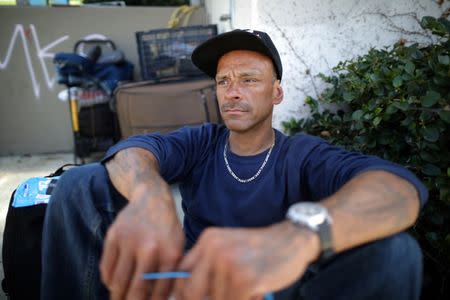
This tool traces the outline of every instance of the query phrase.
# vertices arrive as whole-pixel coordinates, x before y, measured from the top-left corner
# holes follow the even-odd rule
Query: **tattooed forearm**
[[[106,163],[106,167],[108,171],[110,179],[118,191],[128,199],[130,199],[131,194],[140,186],[145,186],[147,190],[151,191],[152,193],[167,192],[167,185],[159,174],[159,167],[156,158],[149,152],[145,150],[137,148],[130,148],[118,152],[113,158]]]
[[[382,171],[371,171],[360,175],[353,179],[335,194],[323,202],[329,209],[334,219],[333,230],[334,242],[337,250],[343,250],[363,243],[371,240],[384,237],[398,232],[412,225],[418,216],[419,206],[418,194],[415,188],[408,182],[390,173]]]

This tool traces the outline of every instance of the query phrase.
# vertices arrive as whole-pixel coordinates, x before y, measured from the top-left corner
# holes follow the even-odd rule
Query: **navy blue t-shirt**
[[[266,226],[283,220],[289,206],[300,201],[318,201],[332,194],[357,174],[369,170],[383,170],[391,172],[411,182],[417,188],[422,206],[428,198],[427,190],[414,174],[403,167],[374,156],[369,156],[354,152],[349,152],[330,144],[319,138],[303,134],[287,136],[276,130],[275,145],[265,167],[256,179],[247,183],[239,183],[227,170],[223,155],[224,147],[228,140],[229,131],[224,125],[206,124],[198,127],[185,127],[168,134],[149,134],[133,136],[112,147],[108,152],[104,161],[111,157],[119,150],[131,147],[143,148],[152,152],[159,162],[161,175],[169,184],[179,182],[182,199],[182,206],[185,214],[184,227],[188,249],[194,244],[203,229],[209,226],[234,227],[253,227]],[[240,178],[244,179],[252,177],[262,165],[268,151],[252,156],[241,156],[234,154],[228,148],[227,157],[231,169]]]

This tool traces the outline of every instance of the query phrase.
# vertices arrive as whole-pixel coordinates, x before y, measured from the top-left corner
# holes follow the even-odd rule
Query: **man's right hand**
[[[131,202],[119,213],[116,219],[107,232],[100,264],[100,268],[102,279],[110,292],[111,299],[167,299],[172,289],[172,282],[168,280],[148,281],[142,279],[142,274],[146,272],[153,272],[172,271],[177,265],[183,255],[184,236],[181,225],[177,217],[174,203],[170,188],[166,182],[159,176],[158,164],[154,156],[147,151],[140,149],[133,148],[119,151],[106,165],[112,183],[119,192]]]

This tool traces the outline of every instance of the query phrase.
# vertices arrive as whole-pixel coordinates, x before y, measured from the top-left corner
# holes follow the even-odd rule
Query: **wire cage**
[[[152,30],[144,32],[136,32],[136,35],[142,80],[158,80],[171,78],[188,79],[193,79],[207,76],[194,65],[191,60],[191,55],[196,46],[217,34],[217,25],[200,25],[198,26],[190,26],[177,28]]]

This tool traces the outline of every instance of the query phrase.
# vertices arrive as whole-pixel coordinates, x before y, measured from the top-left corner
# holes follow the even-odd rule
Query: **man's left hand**
[[[178,269],[192,273],[190,278],[177,280],[175,288],[175,295],[177,300],[194,299],[207,299],[214,300],[229,299],[240,300],[261,299],[265,293],[275,291],[285,287],[299,279],[309,264],[319,256],[319,240],[316,234],[308,230],[297,227],[289,222],[285,221],[268,227],[252,229],[209,228],[204,231],[196,244],[181,262]]]

